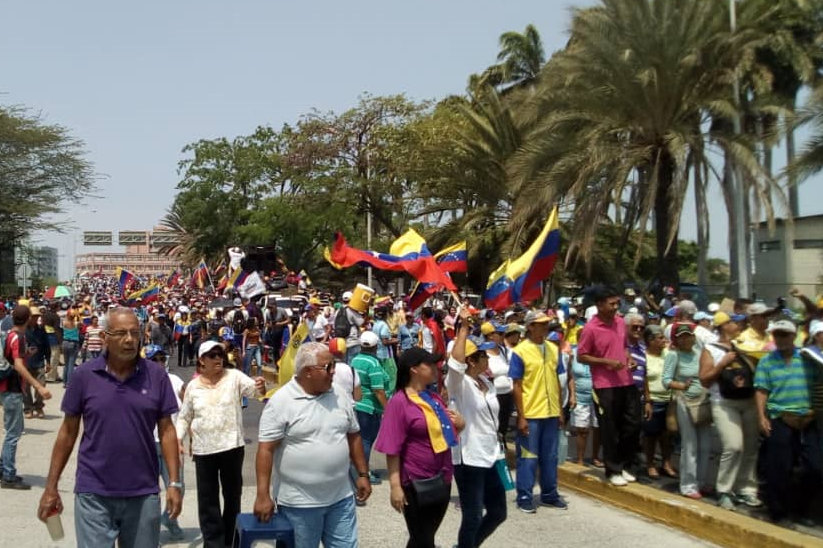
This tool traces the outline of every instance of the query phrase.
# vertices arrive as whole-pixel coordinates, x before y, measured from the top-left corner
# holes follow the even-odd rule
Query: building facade
[[[777,297],[788,297],[790,289],[797,288],[808,297],[812,298],[823,293],[823,214],[795,218],[791,224],[779,219],[774,232],[770,232],[765,222],[755,226],[754,235],[755,272],[753,278],[753,291],[756,297],[768,303],[774,302]],[[792,302],[789,298],[789,306],[796,306]]]

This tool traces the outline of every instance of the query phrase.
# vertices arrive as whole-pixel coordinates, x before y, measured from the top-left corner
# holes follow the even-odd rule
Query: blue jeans
[[[495,467],[485,468],[462,464],[454,466],[454,477],[457,484],[462,515],[458,538],[458,548],[475,548],[481,545],[507,517],[506,497],[505,490]]]
[[[170,479],[168,469],[165,461],[162,455],[161,446],[159,442],[156,442],[156,446],[159,464],[160,474],[165,488],[167,491]],[[181,458],[179,469],[179,482],[184,485],[184,466]],[[163,509],[163,515],[168,518],[168,509]],[[185,492],[185,484],[181,491],[181,497]],[[176,519],[168,521],[174,524],[178,523]]]
[[[360,427],[360,431],[365,457],[367,465],[369,462],[371,450],[379,430],[381,422],[381,415],[377,413],[373,414],[360,411],[356,411],[356,416]]]
[[[6,433],[4,440],[0,457],[0,469],[3,479],[10,481],[14,479],[17,474],[16,465],[16,456],[17,446],[23,430],[24,424],[23,397],[22,393],[16,392],[5,392],[0,394],[0,399],[4,412],[4,426]]]
[[[256,360],[258,367],[262,366],[262,362],[261,351],[260,346],[253,346],[251,345],[246,347],[245,352],[243,364],[243,370],[246,375],[250,374],[252,360]]]
[[[536,473],[539,465],[540,477],[541,501],[546,502],[552,502],[558,499],[557,484],[559,421],[558,417],[541,419],[527,419],[529,430],[529,437],[524,436],[518,432],[516,439],[516,480],[517,502],[532,502]]]
[[[77,546],[102,547],[114,547],[116,541],[119,548],[156,548],[159,544],[160,522],[160,502],[157,494],[134,497],[108,497],[87,493],[76,493],[75,498],[75,526]]]
[[[62,347],[64,358],[64,370],[63,381],[64,387],[67,386],[75,366],[79,348],[79,342],[64,340]]]
[[[357,524],[354,497],[350,496],[329,506],[306,508],[291,507],[280,505],[280,509],[292,525],[295,536],[295,548],[317,548],[322,540],[324,548],[353,548],[358,545]]]

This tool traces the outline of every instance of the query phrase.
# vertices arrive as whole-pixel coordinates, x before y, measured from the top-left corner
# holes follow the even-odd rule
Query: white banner
[[[266,289],[265,284],[256,271],[248,275],[248,276],[244,282],[238,289],[241,297],[250,299],[258,295],[265,293]]]

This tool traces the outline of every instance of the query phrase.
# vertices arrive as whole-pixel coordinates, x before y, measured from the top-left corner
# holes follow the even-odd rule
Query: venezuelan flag
[[[410,229],[392,243],[388,254],[354,248],[349,246],[341,233],[335,233],[335,241],[327,260],[337,268],[347,268],[355,265],[368,266],[383,270],[396,271],[405,271],[422,282],[438,283],[444,285],[447,289],[455,291],[456,287],[450,278],[440,269],[427,247],[424,239],[414,229]]]
[[[160,291],[160,287],[156,283],[133,293],[128,296],[127,301],[129,305],[142,303],[143,305],[158,299]]]
[[[176,269],[174,270],[173,270],[168,279],[167,283],[167,287],[171,288],[177,285],[180,275],[180,271]]]
[[[117,267],[116,272],[116,276],[118,279],[118,283],[120,290],[120,295],[125,295],[125,290],[136,278],[134,274],[120,267]]]
[[[534,300],[540,297],[542,290],[541,282],[547,278],[553,269],[560,249],[560,233],[557,208],[554,208],[548,218],[545,226],[537,238],[521,256],[514,260],[508,259],[490,275],[484,295],[484,301],[487,307],[499,311],[514,303]]]
[[[438,291],[441,286],[440,285],[426,282],[420,282],[418,281],[413,290],[409,299],[409,310],[413,311],[424,305],[427,299],[437,291]]]
[[[231,275],[228,280],[228,285],[234,288],[238,288],[242,286],[245,282],[249,275],[241,268],[237,268]]]
[[[445,272],[467,272],[467,244],[465,240],[444,249],[435,254],[434,257],[441,270]]]
[[[441,453],[458,444],[457,434],[454,428],[450,418],[443,407],[440,401],[427,390],[424,390],[412,395],[408,395],[409,400],[416,404],[423,412],[432,448],[435,453]]]

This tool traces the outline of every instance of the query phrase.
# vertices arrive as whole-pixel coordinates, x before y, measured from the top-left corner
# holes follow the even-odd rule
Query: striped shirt
[[[646,348],[644,344],[639,342],[628,345],[631,358],[635,361],[636,368],[632,370],[632,378],[635,385],[642,395],[644,390],[644,382],[646,374]]]
[[[758,364],[755,375],[754,385],[756,389],[768,391],[767,412],[770,418],[778,417],[782,412],[805,414],[811,409],[811,390],[816,378],[816,373],[810,364],[802,358],[798,349],[794,349],[791,363],[787,365],[779,351],[772,351],[761,359]]]
[[[376,414],[382,414],[383,410],[382,406],[377,398],[374,394],[374,390],[388,390],[388,377],[379,360],[375,356],[359,353],[353,359],[351,365],[360,377],[362,396],[360,400],[355,403],[355,410],[373,415]]]
[[[91,352],[99,352],[103,350],[103,341],[101,335],[103,329],[99,327],[90,327],[87,329],[85,338],[86,344],[86,349]]]

